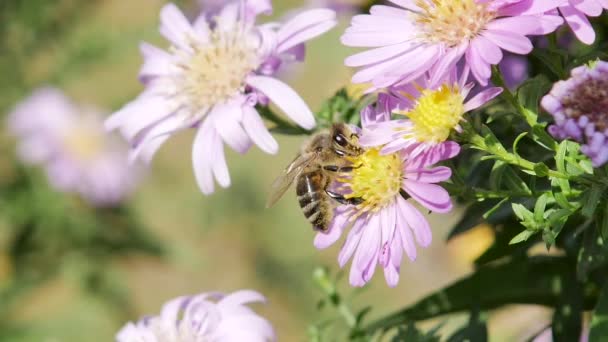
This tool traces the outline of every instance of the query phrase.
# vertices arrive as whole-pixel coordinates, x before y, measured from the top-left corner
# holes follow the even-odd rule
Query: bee
[[[333,217],[333,210],[337,203],[358,205],[362,200],[358,198],[346,198],[340,194],[332,191],[328,188],[340,173],[351,172],[354,167],[346,157],[355,157],[362,154],[364,150],[358,143],[358,135],[350,129],[348,125],[341,123],[337,123],[332,126],[329,131],[322,132],[315,135],[303,146],[299,155],[292,161],[278,178],[274,181],[271,194],[267,203],[267,207],[271,207],[279,200],[294,181],[296,181],[296,195],[303,213],[316,230],[327,232]]]

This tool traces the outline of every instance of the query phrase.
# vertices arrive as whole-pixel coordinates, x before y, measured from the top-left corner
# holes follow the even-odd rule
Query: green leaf
[[[524,107],[530,111],[530,115],[534,116],[533,121],[529,120],[529,124],[531,122],[536,123],[536,114],[539,110],[538,105],[540,102],[540,98],[546,94],[552,85],[550,81],[544,75],[540,75],[528,80],[522,84],[519,88],[517,92],[517,96],[520,103]],[[534,126],[534,123],[529,126]]]
[[[540,222],[544,221],[544,217],[546,206],[548,200],[548,196],[546,192],[538,198],[534,209],[534,217],[535,221]]]
[[[566,342],[579,341],[582,328],[582,314],[583,304],[581,288],[574,278],[563,281],[563,291],[559,302],[555,309],[553,317],[552,328],[553,341],[558,342]]]
[[[533,215],[533,213],[526,208],[526,207],[521,204],[517,203],[512,203],[512,208],[516,216],[522,221],[532,221],[534,220]]]
[[[415,324],[413,322],[409,322],[406,327],[400,327],[397,332],[397,335],[392,338],[392,342],[439,342],[440,338],[437,333],[440,328],[441,328],[441,324],[436,326],[426,333],[423,332],[416,328]]]
[[[593,216],[605,189],[605,186],[594,185],[587,191],[585,193],[583,197],[583,206],[581,212],[585,217],[589,218],[593,217]]]
[[[536,163],[534,166],[534,171],[537,177],[546,177],[549,173],[549,168],[543,163]]]
[[[479,342],[484,342],[488,340],[488,333],[486,324],[485,320],[481,320],[478,314],[472,314],[468,325],[457,331],[451,336],[447,340],[447,342],[468,342],[472,341]]]
[[[555,306],[560,302],[564,282],[575,278],[571,259],[564,257],[534,256],[527,259],[520,259],[481,267],[473,274],[419,301],[413,305],[381,318],[367,326],[364,330],[369,334],[381,330],[385,330],[412,321],[419,321],[452,313],[475,309],[486,311],[509,304],[533,304]],[[585,295],[582,302],[584,310],[592,307],[597,299],[593,284],[589,283],[584,291]]]
[[[526,241],[537,232],[529,230],[524,230],[514,237],[509,243],[511,245],[520,243]]]
[[[605,241],[601,236],[599,231],[596,227],[590,226],[585,231],[583,237],[582,245],[579,251],[577,269],[577,277],[581,280],[586,280],[590,272],[598,269],[606,265],[608,253],[608,246]]]
[[[590,325],[589,341],[592,342],[599,341],[603,341],[606,336],[608,336],[608,283],[605,283],[603,287],[596,306],[594,310]]]

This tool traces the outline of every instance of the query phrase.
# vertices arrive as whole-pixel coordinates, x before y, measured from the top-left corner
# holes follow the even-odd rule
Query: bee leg
[[[333,199],[342,204],[347,205],[357,205],[362,203],[363,199],[359,197],[351,198],[345,198],[343,195],[327,190],[324,191]]]
[[[334,165],[325,165],[327,166],[323,166],[323,169],[327,171],[336,172],[342,172],[346,173],[351,172],[358,167],[347,166],[345,167],[341,167]]]

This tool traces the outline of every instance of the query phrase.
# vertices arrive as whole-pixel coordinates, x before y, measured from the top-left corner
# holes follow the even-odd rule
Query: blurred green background
[[[301,213],[291,192],[272,209],[264,209],[267,192],[273,179],[293,157],[302,141],[301,137],[279,137],[281,149],[277,156],[266,155],[255,149],[243,156],[228,151],[228,161],[233,185],[208,197],[203,196],[196,187],[190,160],[192,132],[186,132],[172,139],[160,150],[144,180],[127,207],[143,230],[139,233],[153,237],[162,248],[161,256],[137,250],[117,257],[96,259],[96,253],[88,253],[89,245],[84,245],[84,252],[60,254],[56,271],[31,282],[15,280],[28,272],[43,273],[47,265],[38,261],[16,262],[14,248],[16,236],[12,230],[7,196],[0,203],[6,210],[0,212],[0,268],[0,341],[110,341],[126,320],[158,312],[163,303],[176,296],[214,290],[231,291],[243,288],[257,289],[268,297],[270,303],[256,308],[274,324],[280,341],[301,341],[307,339],[307,329],[310,324],[336,315],[331,309],[317,310],[317,302],[323,296],[312,281],[313,270],[319,265],[327,265],[334,274],[338,271],[337,258],[340,245],[318,252],[312,245],[314,234]],[[143,89],[136,78],[141,61],[137,45],[142,40],[166,46],[157,29],[159,8],[166,2],[158,0],[1,0],[0,5],[0,108],[4,116],[14,104],[40,85],[53,85],[61,88],[77,102],[94,104],[114,111]],[[446,245],[445,236],[460,214],[458,209],[453,216],[435,215],[431,217],[435,240],[430,248],[420,251],[417,262],[404,261],[399,286],[393,290],[387,287],[379,271],[366,289],[353,291],[344,277],[338,282],[355,311],[372,304],[371,317],[397,309],[471,272],[470,262],[491,242],[492,235],[487,227],[480,227]],[[338,39],[347,22],[346,16],[340,26],[321,38],[310,43],[306,62],[284,72],[283,76],[305,99],[313,110],[347,82],[351,73],[341,62],[351,52],[339,44]],[[542,309],[517,307],[495,313],[490,320],[491,336],[501,336],[508,341],[532,334],[548,321],[549,313]],[[0,178],[15,177],[12,142],[3,132],[0,162]],[[305,4],[301,0],[276,0],[273,18],[279,18],[288,10]],[[83,279],[91,280],[89,271],[98,269],[96,263],[103,263],[103,281],[82,286]],[[180,1],[179,5],[194,15],[198,6],[192,1]],[[112,229],[112,219],[90,229]],[[51,192],[43,203],[50,203],[62,195]],[[84,214],[77,210],[59,214],[73,217]],[[35,256],[38,249],[32,248],[27,252]],[[45,185],[43,178],[34,188]]]

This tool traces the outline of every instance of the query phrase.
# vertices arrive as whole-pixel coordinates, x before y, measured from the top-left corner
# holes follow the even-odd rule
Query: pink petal
[[[414,237],[408,223],[404,213],[401,208],[403,205],[401,201],[406,202],[402,197],[398,201],[398,205],[399,207],[397,211],[398,217],[396,234],[395,239],[400,239],[400,242],[408,257],[411,261],[415,261],[417,256],[417,252],[416,247],[414,241]]]
[[[188,20],[175,4],[169,3],[162,7],[160,15],[161,24],[160,29],[161,34],[172,43],[181,48],[187,51],[190,51],[188,37],[193,36],[193,30]]]
[[[445,142],[435,146],[426,152],[417,156],[412,160],[407,163],[406,170],[413,170],[436,164],[440,161],[450,159],[454,157],[459,154],[460,150],[460,146],[456,142],[450,141]]]
[[[346,66],[356,67],[384,62],[395,57],[412,49],[412,42],[406,42],[398,44],[386,46],[365,51],[351,56],[346,58],[344,62]]]
[[[431,244],[432,240],[432,233],[428,222],[426,218],[421,214],[419,210],[406,201],[404,200],[400,202],[400,209],[404,217],[407,221],[409,226],[413,232],[416,239],[419,245],[423,247],[427,247]]]
[[[420,9],[417,5],[415,0],[388,0],[391,2],[395,4],[411,11],[418,12],[420,11]]]
[[[212,167],[210,164],[208,159],[211,154],[211,148],[212,144],[221,143],[219,137],[212,127],[212,124],[206,120],[198,131],[194,139],[192,151],[192,159],[195,178],[200,189],[203,193],[207,195],[214,192],[214,185]]]
[[[338,256],[338,262],[341,267],[345,267],[344,266],[352,256],[356,249],[358,245],[363,234],[363,227],[365,223],[364,219],[359,218],[355,221]]]
[[[479,51],[479,46],[476,44],[471,44],[466,53],[466,57],[467,65],[469,65],[472,73],[478,82],[483,86],[487,85],[487,82],[491,75],[491,68],[489,64],[480,57],[483,52]]]
[[[314,242],[314,246],[318,249],[324,249],[330,246],[337,241],[340,237],[344,228],[347,225],[349,216],[343,213],[337,212],[334,217],[327,232],[327,233],[322,232],[318,232],[315,237]]]
[[[247,106],[242,107],[243,113],[243,127],[253,142],[261,149],[265,152],[271,154],[276,154],[278,151],[278,143],[270,133],[264,123],[258,112],[254,108]]]
[[[434,66],[429,83],[430,87],[434,87],[439,85],[442,81],[445,76],[453,69],[463,56],[468,47],[468,43],[464,43],[450,49]]]
[[[242,154],[248,151],[251,146],[252,142],[244,129],[241,125],[239,120],[243,117],[242,107],[237,103],[228,103],[226,104],[220,104],[215,106],[209,115],[209,120],[212,120],[217,132],[221,136],[223,141],[227,143],[232,149]]]
[[[570,0],[523,0],[502,8],[498,12],[499,16],[514,16],[527,15],[542,14],[556,8],[556,7],[567,3]]]
[[[595,32],[591,24],[585,15],[571,6],[564,6],[560,7],[560,11],[564,18],[575,34],[578,39],[582,42],[588,45],[592,44],[595,40]]]
[[[484,90],[479,93],[474,97],[465,103],[465,112],[467,112],[478,108],[496,97],[502,93],[503,89],[499,87],[491,87]]]
[[[496,19],[486,25],[486,29],[492,30],[512,32],[523,36],[532,34],[539,29],[539,17],[533,16],[516,16],[512,17],[507,17]]]
[[[584,0],[582,1],[571,1],[570,4],[578,10],[582,12],[588,16],[594,17],[598,16],[602,14],[603,10],[602,6],[597,1],[593,0]]]
[[[490,41],[486,38],[482,36],[478,36],[473,40],[471,44],[476,46],[477,50],[482,52],[481,55],[482,59],[489,64],[497,65],[502,59],[503,55],[502,50],[495,44]]]
[[[405,177],[408,179],[414,180],[423,183],[437,183],[442,182],[448,180],[451,176],[452,172],[450,168],[443,166],[433,168],[429,169],[424,169],[413,171],[407,171]]]
[[[258,302],[262,303],[266,302],[266,298],[258,292],[251,290],[239,290],[232,293],[222,299],[218,303],[218,305],[223,306],[236,306],[245,305],[245,304]]]
[[[258,90],[265,95],[281,109],[289,117],[302,127],[306,129],[311,129],[315,127],[315,119],[313,114],[302,99],[294,90],[284,83],[274,78],[263,76],[249,76],[247,79],[247,84]]]
[[[518,54],[527,54],[531,52],[533,48],[532,44],[528,38],[517,33],[509,31],[497,30],[487,30],[482,33],[482,35],[503,49]]]
[[[278,41],[277,52],[281,53],[297,45],[320,35],[328,31],[336,25],[336,13],[328,9],[315,9],[300,13],[282,26],[277,33]]]
[[[446,213],[452,210],[452,203],[449,195],[447,191],[439,185],[423,183],[406,179],[403,182],[404,190],[414,199],[426,208],[437,213]]]

